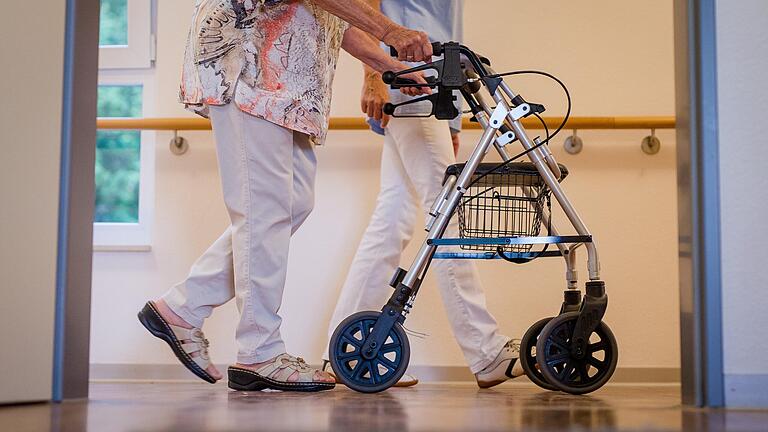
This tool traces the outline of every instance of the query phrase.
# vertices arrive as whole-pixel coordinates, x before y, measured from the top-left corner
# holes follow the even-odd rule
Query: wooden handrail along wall
[[[651,134],[643,138],[640,149],[647,154],[656,154],[660,150],[661,142],[655,135],[655,129],[675,129],[675,118],[671,116],[656,116],[654,117],[570,117],[564,129],[575,131],[572,135],[565,138],[564,149],[571,154],[578,154],[583,146],[583,140],[575,134],[577,130],[650,130]],[[97,129],[128,130],[154,130],[175,131],[170,144],[170,150],[175,154],[180,155],[185,153],[189,146],[187,140],[176,133],[180,131],[211,130],[211,125],[209,120],[199,117],[181,117],[177,118],[97,118]],[[330,119],[329,130],[367,130],[368,126],[362,117],[334,117]],[[529,129],[543,129],[543,125],[536,118],[527,118],[522,121],[524,126]],[[561,124],[563,117],[543,117],[548,128],[553,129]],[[480,128],[478,123],[470,122],[468,118],[463,119],[463,128],[471,130]]]
[[[100,129],[140,130],[166,130],[177,131],[200,130],[210,130],[211,126],[209,120],[199,117],[181,117],[177,118],[99,118],[96,125]],[[571,117],[564,129],[573,130],[640,129],[675,129],[675,118],[671,116],[655,116],[653,117]],[[369,128],[362,117],[333,117],[330,121],[329,130],[362,130]],[[523,120],[524,127],[531,129],[542,129],[541,123],[536,119],[528,118]],[[563,117],[544,117],[547,127],[554,128],[561,123]],[[479,125],[464,118],[463,127],[467,129],[480,129]]]

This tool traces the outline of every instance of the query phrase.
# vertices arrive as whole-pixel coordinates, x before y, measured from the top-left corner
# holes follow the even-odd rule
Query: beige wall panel
[[[0,383],[0,403],[50,399],[51,393],[54,312],[61,128],[62,65],[64,44],[65,6],[64,1],[45,0],[38,2],[3,2],[3,24],[0,28],[0,93],[4,100],[0,107],[0,234],[0,290],[2,297],[0,304]]]

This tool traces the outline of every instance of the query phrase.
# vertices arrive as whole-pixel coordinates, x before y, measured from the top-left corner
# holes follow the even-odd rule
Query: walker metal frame
[[[564,177],[564,167],[558,164],[548,146],[548,142],[530,138],[521,121],[525,117],[543,111],[543,106],[527,102],[504,82],[503,77],[492,70],[489,61],[464,46],[454,42],[432,44],[436,56],[442,54],[443,59],[399,72],[386,72],[383,80],[393,88],[409,86],[428,86],[436,90],[432,94],[396,105],[387,104],[385,113],[395,115],[397,106],[428,100],[433,103],[432,115],[442,119],[455,117],[458,113],[453,105],[453,91],[461,92],[474,118],[483,128],[482,136],[463,167],[447,172],[441,191],[429,211],[426,238],[408,270],[398,268],[390,283],[395,290],[381,312],[367,313],[368,325],[350,324],[354,315],[340,325],[331,341],[331,364],[341,381],[356,390],[366,392],[382,391],[395,383],[406,369],[402,364],[383,360],[380,352],[406,318],[413,306],[421,284],[433,259],[505,259],[511,261],[557,256],[563,257],[565,268],[565,290],[560,315],[569,315],[567,327],[561,319],[558,329],[568,328],[567,346],[549,345],[540,337],[532,342],[543,346],[537,352],[562,356],[570,355],[568,362],[553,366],[544,364],[544,377],[557,389],[573,393],[585,393],[603,385],[615,368],[615,340],[603,340],[614,343],[603,354],[601,376],[590,376],[589,370],[598,367],[587,365],[590,348],[595,345],[593,334],[607,328],[601,321],[607,305],[604,282],[600,278],[600,265],[597,246],[592,234],[567,196],[559,181]],[[574,233],[566,235],[551,223],[551,210],[543,208],[540,215],[542,223],[549,228],[547,235],[462,238],[445,238],[444,234],[454,213],[476,177],[476,173],[487,153],[493,146],[507,166],[511,166],[510,145],[518,141],[554,200],[562,209]],[[586,249],[588,277],[584,298],[579,294],[575,252],[582,246]],[[421,85],[399,77],[406,74],[428,69],[436,71],[438,76]],[[450,246],[494,248],[507,247],[508,252],[494,251],[443,252],[438,249]],[[555,245],[556,251],[530,252],[531,245]],[[343,360],[354,355],[359,361],[352,366],[344,366]],[[362,338],[351,340],[352,328],[361,330]],[[359,370],[367,367],[370,383],[365,382]],[[407,367],[409,356],[402,353],[402,349],[409,349],[406,342],[399,352]],[[494,106],[483,96],[483,88],[492,99]],[[614,339],[611,333],[602,332],[602,338]],[[516,245],[528,245],[523,249],[509,248]],[[392,370],[379,375],[378,368]]]

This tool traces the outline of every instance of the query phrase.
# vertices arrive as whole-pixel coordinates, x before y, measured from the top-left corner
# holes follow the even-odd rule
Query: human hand
[[[387,89],[381,78],[379,73],[371,71],[366,73],[364,79],[361,97],[361,109],[367,116],[380,122],[382,128],[386,127],[389,121],[390,116],[383,113],[382,108],[384,104],[388,102],[389,96]]]
[[[416,96],[429,94],[433,93],[430,87],[416,87],[407,86],[399,88],[402,93],[411,96]],[[424,73],[420,71],[402,75],[397,78],[404,79],[408,79],[413,81],[418,84],[427,84]]]
[[[426,33],[409,29],[395,24],[389,28],[381,39],[384,43],[395,48],[397,51],[399,60],[411,62],[430,61],[433,55],[432,46]]]

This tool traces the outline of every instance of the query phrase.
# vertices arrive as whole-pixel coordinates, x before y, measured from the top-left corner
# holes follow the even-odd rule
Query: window
[[[151,225],[154,203],[154,131],[122,130],[97,130],[95,179],[94,245],[97,250],[148,250],[151,242]],[[100,75],[97,104],[97,113],[99,117],[125,118],[146,117],[151,115],[146,103],[153,90],[147,73],[119,74],[112,73]]]
[[[128,46],[128,29],[127,0],[102,0],[101,3],[100,15],[99,46]]]
[[[150,68],[154,57],[154,39],[151,29],[152,4],[151,0],[101,0],[99,42],[100,46],[99,59],[99,69],[108,69]]]
[[[148,250],[151,238],[150,231],[153,214],[154,188],[154,131],[122,130],[97,130],[95,178],[94,250]],[[151,0],[101,0],[99,80],[97,104],[97,115],[101,117],[124,118],[149,117],[153,112],[148,101],[152,101],[154,76],[151,42],[154,38],[151,33]]]
[[[139,223],[141,136],[140,131],[126,131],[102,130],[97,132],[95,179],[95,193],[96,197],[94,223]],[[142,117],[142,85],[100,85],[98,91],[97,116],[102,117]]]

